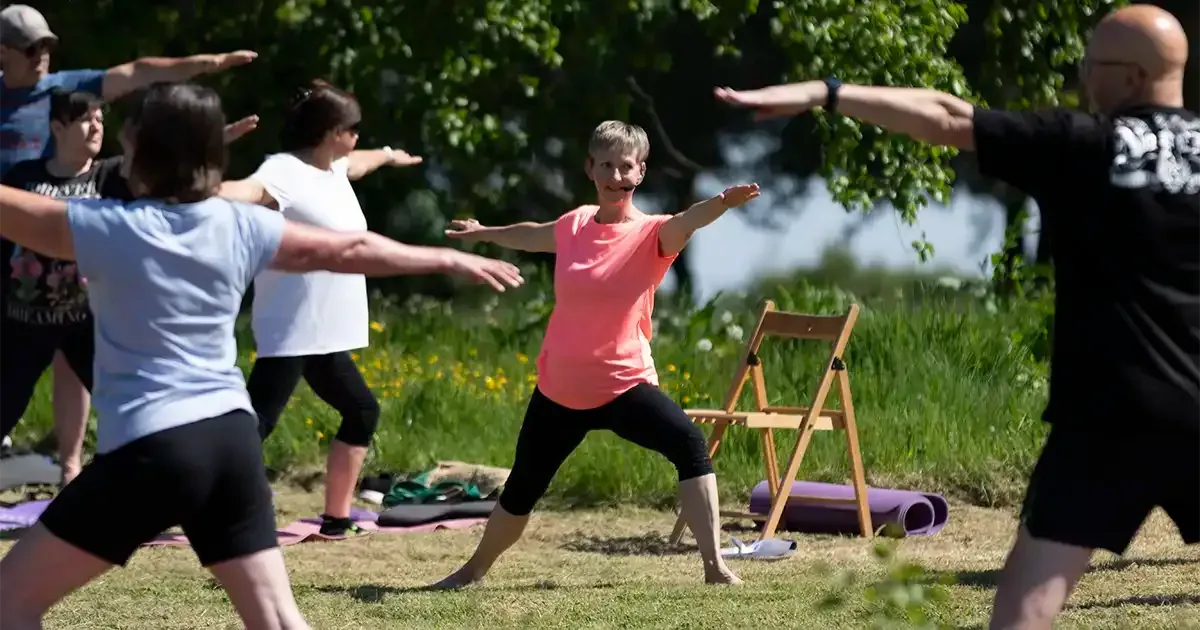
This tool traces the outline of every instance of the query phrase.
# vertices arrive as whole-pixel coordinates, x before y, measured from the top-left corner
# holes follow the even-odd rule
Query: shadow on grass
[[[638,536],[614,537],[582,536],[564,543],[561,548],[568,551],[586,553],[594,553],[613,556],[634,556],[649,555],[653,556],[676,555],[685,555],[695,553],[698,548],[693,544],[671,545],[665,536],[657,534],[646,534]]]
[[[1148,558],[1134,559],[1121,559],[1090,567],[1088,573],[1098,572],[1119,571],[1136,566],[1155,567],[1167,567],[1200,564],[1200,560],[1188,558]],[[954,574],[955,584],[968,587],[989,589],[998,586],[1000,572],[999,568],[980,571],[964,571]]]
[[[319,593],[348,596],[362,603],[379,603],[387,596],[417,593],[436,593],[441,592],[452,593],[456,590],[444,590],[432,589],[429,585],[406,587],[389,586],[377,584],[363,584],[365,585],[341,586],[337,585],[296,587],[297,591],[311,590]],[[581,585],[565,585],[549,580],[543,580],[530,584],[514,584],[492,587],[482,582],[463,590],[474,590],[478,589],[494,592],[500,591],[519,592],[542,591],[563,589],[570,590],[587,590],[617,588],[618,584],[614,582],[609,582]]]
[[[1169,606],[1200,605],[1200,594],[1190,593],[1180,593],[1169,595],[1156,595],[1134,596],[1097,602],[1090,602],[1073,605],[1068,604],[1066,608],[1078,610],[1098,609],[1121,608],[1128,606]]]

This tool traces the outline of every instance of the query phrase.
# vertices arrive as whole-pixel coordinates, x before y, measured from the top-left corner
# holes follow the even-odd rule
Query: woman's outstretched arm
[[[7,186],[0,186],[0,235],[16,244],[49,257],[65,260],[74,260],[75,256],[73,239],[67,216],[67,202]]]
[[[728,210],[742,205],[760,196],[758,184],[732,186],[713,198],[693,205],[687,209],[674,215],[663,224],[659,231],[659,247],[661,255],[668,256],[678,254],[685,246],[695,231],[712,223]]]
[[[487,227],[472,219],[450,221],[451,229],[444,232],[450,238],[471,242],[489,242],[506,248],[529,252],[555,253],[556,249],[553,222],[542,223],[525,222],[499,227]]]
[[[290,221],[285,224],[282,238],[270,266],[281,271],[302,272],[321,270],[371,276],[413,275],[439,273],[461,276],[473,281],[486,284],[499,291],[521,286],[524,282],[517,267],[511,263],[475,255],[449,248],[406,245],[372,232],[338,232]]]

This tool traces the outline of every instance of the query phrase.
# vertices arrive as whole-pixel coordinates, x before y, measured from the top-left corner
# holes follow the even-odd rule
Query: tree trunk
[[[680,176],[672,178],[669,185],[669,192],[666,209],[672,214],[691,206],[694,188],[695,176],[691,171],[684,171]],[[689,246],[684,248],[676,259],[672,267],[680,295],[686,296],[690,304],[695,299],[694,286],[694,277]]]

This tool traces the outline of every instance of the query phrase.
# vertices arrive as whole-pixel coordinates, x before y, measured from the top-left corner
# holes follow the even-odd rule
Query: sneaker
[[[366,531],[359,527],[349,518],[334,518],[324,514],[321,515],[322,523],[319,532],[322,536],[337,537],[348,537],[360,535],[367,533]]]

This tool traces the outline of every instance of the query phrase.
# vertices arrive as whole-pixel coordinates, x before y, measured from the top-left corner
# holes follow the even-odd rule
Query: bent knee
[[[354,446],[369,446],[377,430],[381,414],[381,409],[377,400],[373,397],[366,397],[352,407],[340,410],[342,417],[342,422],[335,437],[339,441]]]

